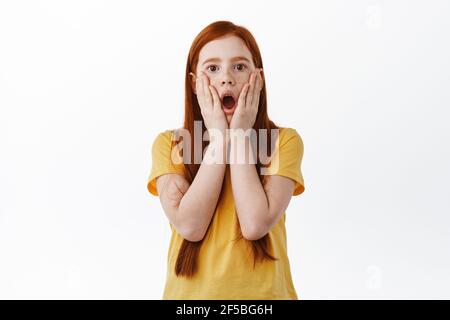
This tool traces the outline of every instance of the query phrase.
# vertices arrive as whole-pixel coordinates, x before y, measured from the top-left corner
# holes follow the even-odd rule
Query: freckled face
[[[220,97],[227,91],[232,93],[236,100],[235,102],[237,106],[237,100],[243,87],[249,80],[251,72],[255,70],[252,55],[241,38],[233,35],[229,35],[209,42],[200,50],[198,63],[196,70],[196,75],[200,76],[202,70],[208,76],[211,85],[215,87]],[[235,108],[228,109],[222,106],[227,117],[229,123]],[[195,81],[192,86],[195,88]]]

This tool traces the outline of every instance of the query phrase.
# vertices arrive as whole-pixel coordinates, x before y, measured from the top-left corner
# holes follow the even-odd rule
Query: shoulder
[[[177,145],[178,138],[176,137],[176,133],[178,129],[167,129],[157,133],[152,146],[152,155],[154,162],[163,163],[171,167],[175,167],[173,169],[178,172],[184,171],[183,159],[182,152],[182,148]]]
[[[153,143],[154,146],[160,146],[165,145],[170,146],[172,141],[174,140],[174,134],[178,129],[167,129],[165,130],[159,131],[156,135],[156,136]]]
[[[292,143],[300,145],[302,149],[303,147],[303,140],[301,136],[298,131],[294,128],[290,127],[279,127],[280,131],[279,132],[280,146],[282,146],[286,144],[287,143]]]
[[[159,131],[156,136],[156,139],[165,140],[171,140],[172,135],[175,129],[168,129],[160,131]]]

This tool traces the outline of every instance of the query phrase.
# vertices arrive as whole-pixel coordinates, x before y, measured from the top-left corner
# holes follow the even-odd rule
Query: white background
[[[204,26],[216,20],[227,20],[246,26],[255,35],[262,53],[268,93],[269,116],[279,125],[296,128],[304,140],[305,151],[302,168],[307,189],[301,196],[293,198],[287,212],[288,251],[294,282],[300,299],[415,299],[450,298],[449,138],[450,78],[450,2],[446,1],[178,1],[0,1],[0,299],[161,299],[164,285],[170,229],[157,197],[148,194],[146,182],[151,166],[151,145],[158,132],[183,125],[184,74],[186,61],[191,42]]]

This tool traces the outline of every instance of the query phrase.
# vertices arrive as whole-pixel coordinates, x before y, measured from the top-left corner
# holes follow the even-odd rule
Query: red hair
[[[228,21],[216,21],[204,28],[197,36],[192,43],[189,53],[186,66],[185,83],[185,115],[183,128],[189,131],[191,139],[190,145],[194,147],[194,121],[202,121],[202,137],[206,129],[201,113],[196,96],[193,91],[190,73],[195,73],[198,62],[199,53],[204,45],[213,40],[229,35],[237,36],[243,40],[252,55],[254,64],[256,68],[263,68],[261,55],[255,39],[248,29],[244,27],[236,25]],[[178,255],[175,266],[175,272],[177,276],[193,277],[197,269],[197,259],[203,240],[193,242],[183,239]],[[266,90],[263,77],[263,86],[260,95],[258,111],[253,128],[258,133],[260,129],[266,129],[267,135],[267,150],[270,155],[272,152],[272,147],[273,143],[270,129],[279,129],[269,118],[267,112],[267,107]],[[237,226],[239,235],[235,240],[249,241],[253,254],[253,266],[259,261],[269,260],[268,261],[279,260],[270,254],[270,238],[268,233],[260,239],[252,241],[243,238],[241,230],[238,222]],[[191,162],[184,164],[188,176],[186,177],[191,184],[201,165],[194,162],[194,155],[191,151]],[[257,133],[257,152],[258,156],[256,166],[262,184],[265,180],[265,175],[261,175],[261,167],[264,167],[259,158],[259,136]],[[202,145],[202,152],[209,142],[203,140]],[[222,195],[224,189],[222,184],[222,189],[218,204]],[[173,140],[173,145],[177,142]],[[209,230],[209,225],[205,236]]]

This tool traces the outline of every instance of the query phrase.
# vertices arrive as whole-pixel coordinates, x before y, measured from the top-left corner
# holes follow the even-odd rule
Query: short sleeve
[[[176,173],[184,175],[183,164],[179,165],[175,164],[172,160],[172,130],[168,130],[159,133],[153,142],[151,155],[152,161],[150,174],[147,180],[147,188],[150,193],[156,196],[158,196],[156,185],[156,181],[158,177],[164,174],[171,173]]]
[[[287,177],[293,179],[295,184],[293,195],[299,195],[304,192],[305,188],[304,181],[301,168],[301,164],[303,156],[303,152],[304,148],[302,139],[297,131],[292,128],[280,128],[279,135],[271,160],[270,164],[264,171],[266,175],[278,175]]]

